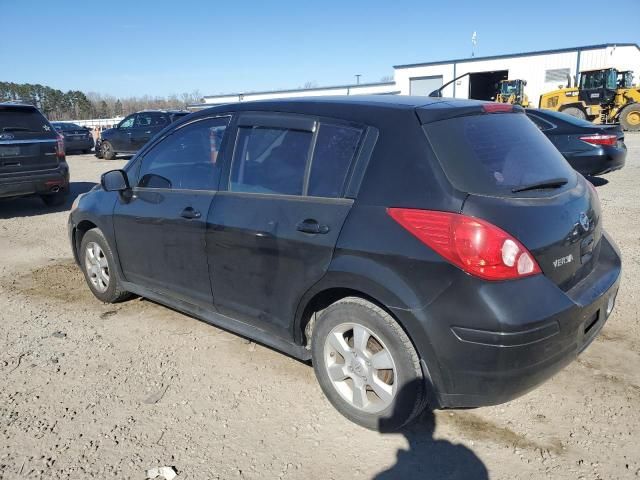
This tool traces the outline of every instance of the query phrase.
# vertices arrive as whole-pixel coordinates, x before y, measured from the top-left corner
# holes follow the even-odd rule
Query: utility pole
[[[472,46],[472,50],[471,57],[474,57],[475,55],[475,51],[478,41],[478,36],[476,31],[474,31],[471,38]]]

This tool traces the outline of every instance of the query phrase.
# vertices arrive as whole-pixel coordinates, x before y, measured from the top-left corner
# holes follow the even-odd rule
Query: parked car
[[[123,119],[120,123],[109,129],[103,131],[96,143],[95,154],[98,158],[103,158],[109,160],[115,159],[118,154],[134,154],[149,140],[169,124],[191,113],[187,111],[172,111],[151,110],[134,113]]]
[[[86,154],[94,147],[94,141],[90,130],[85,127],[73,123],[65,122],[52,122],[52,126],[61,134],[63,135],[65,143],[65,151],[69,152],[74,151],[79,151]]]
[[[124,301],[133,292],[304,360],[312,360],[318,381],[332,404],[349,419],[365,427],[392,430],[408,423],[428,402],[432,408],[473,407],[503,403],[528,391],[568,364],[592,342],[613,310],[622,266],[617,248],[603,229],[599,199],[593,186],[573,170],[548,139],[528,120],[521,107],[477,101],[395,96],[354,96],[239,103],[204,110],[176,123],[144,147],[123,169],[103,173],[100,187],[80,197],[71,208],[69,231],[73,253],[93,294],[103,302]]]
[[[7,102],[0,102],[0,198],[33,195],[39,195],[47,206],[62,205],[69,190],[69,170],[66,160],[63,139],[38,109],[31,105]]]
[[[625,164],[627,148],[624,142],[624,133],[619,125],[596,125],[590,122],[564,113],[541,109],[526,109],[527,115],[551,141],[567,160],[574,169],[586,176],[602,175],[622,168]]]

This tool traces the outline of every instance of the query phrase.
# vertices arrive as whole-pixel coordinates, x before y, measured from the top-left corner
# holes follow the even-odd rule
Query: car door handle
[[[297,224],[297,230],[304,233],[317,234],[327,234],[330,230],[329,226],[319,224],[316,220],[312,219],[307,219]]]
[[[149,131],[145,131],[145,134],[150,134],[153,132]]]
[[[182,217],[186,219],[196,219],[201,217],[201,213],[191,207],[186,207],[181,213],[181,217]]]

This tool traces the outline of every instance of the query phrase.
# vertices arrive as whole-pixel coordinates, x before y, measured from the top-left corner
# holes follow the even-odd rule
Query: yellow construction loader
[[[631,131],[640,131],[640,86],[633,84],[633,71],[619,71],[613,68],[580,72],[579,84],[575,87],[569,86],[541,95],[539,104],[540,108],[558,111],[580,118],[589,120],[601,124],[620,123],[623,129]]]
[[[524,88],[527,84],[526,80],[515,79],[517,80],[504,80],[500,81],[499,88],[495,101],[500,103],[504,103],[520,105],[525,108],[530,106],[528,98],[524,92]]]

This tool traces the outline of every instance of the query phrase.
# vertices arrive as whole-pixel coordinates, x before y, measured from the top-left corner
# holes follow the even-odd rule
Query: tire
[[[115,260],[111,249],[102,232],[96,228],[86,232],[82,239],[78,256],[80,260],[80,265],[88,285],[94,296],[103,302],[108,303],[117,303],[131,297],[130,293],[123,289],[117,275],[115,267]],[[94,263],[92,257],[96,259]]]
[[[102,158],[103,158],[107,160],[112,160],[116,158],[116,153],[113,149],[112,145],[107,141],[103,141],[100,146]]]
[[[385,311],[373,303],[357,297],[347,297],[327,307],[317,318],[311,340],[312,357],[315,374],[324,393],[336,409],[352,422],[372,430],[387,432],[396,431],[410,422],[421,413],[427,402],[426,385],[418,356],[408,336],[396,321]]]
[[[581,108],[573,107],[569,107],[562,110],[561,113],[567,114],[580,119],[586,120],[587,117],[585,112]]]
[[[620,123],[623,129],[629,131],[640,131],[640,103],[632,103],[632,104],[625,106],[622,110],[619,116]]]
[[[49,207],[53,207],[62,205],[65,203],[67,196],[67,191],[58,192],[58,193],[42,195],[41,198],[45,205]]]

